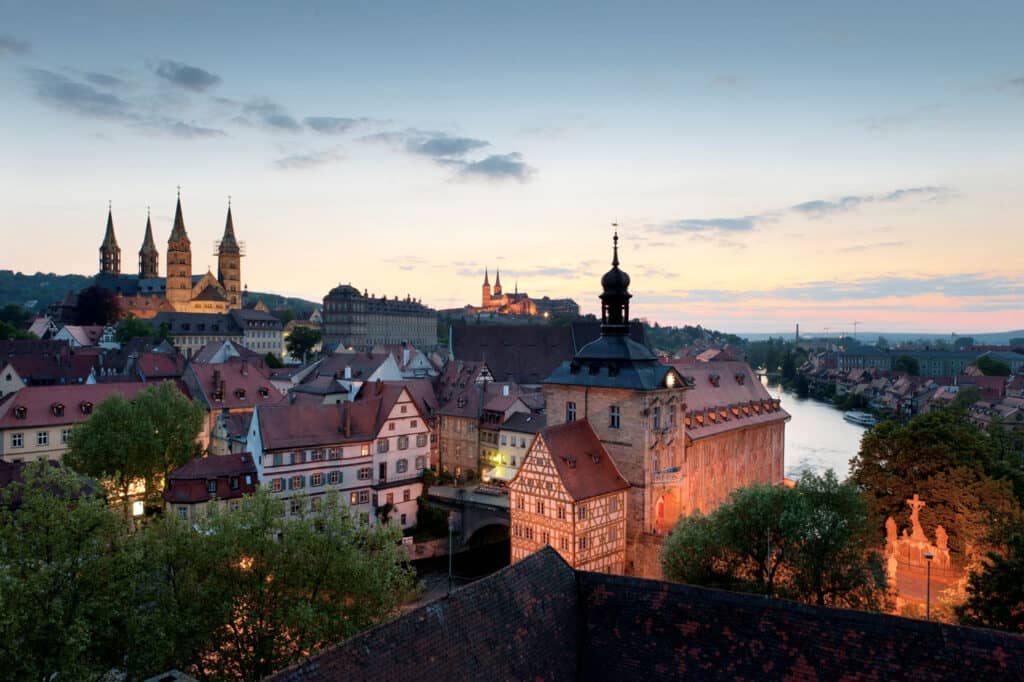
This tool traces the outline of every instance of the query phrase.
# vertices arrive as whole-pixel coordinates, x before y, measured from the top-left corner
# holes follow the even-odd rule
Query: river
[[[766,384],[771,396],[780,398],[782,406],[792,417],[786,426],[784,468],[786,477],[796,479],[805,469],[820,473],[831,467],[842,481],[849,474],[849,460],[858,453],[861,437],[867,428],[844,421],[842,412],[826,403],[808,398],[799,398],[794,392],[782,389],[779,384]]]

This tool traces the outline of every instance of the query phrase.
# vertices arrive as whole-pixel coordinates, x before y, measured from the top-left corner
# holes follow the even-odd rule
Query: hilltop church
[[[121,274],[121,251],[115,235],[112,214],[109,208],[105,235],[100,248],[100,271],[95,280],[96,284],[117,293],[122,312],[141,318],[151,318],[160,312],[226,313],[231,310],[242,308],[241,259],[244,255],[244,247],[235,237],[230,202],[223,235],[215,247],[218,260],[218,271],[216,277],[210,271],[201,275],[193,275],[191,245],[185,226],[179,194],[172,228],[167,245],[166,278],[159,275],[159,252],[155,244],[151,221],[147,215],[144,239],[139,252],[139,269],[137,275]]]

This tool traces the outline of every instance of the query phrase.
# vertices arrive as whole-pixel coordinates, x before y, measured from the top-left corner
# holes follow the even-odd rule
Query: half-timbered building
[[[514,563],[548,544],[556,549],[572,567],[582,570],[621,574],[626,570],[626,526],[629,484],[619,471],[588,421],[580,420],[544,429],[534,439],[520,468],[510,484],[511,558]]]

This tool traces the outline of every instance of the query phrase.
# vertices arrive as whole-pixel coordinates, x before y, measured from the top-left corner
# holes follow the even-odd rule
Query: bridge
[[[506,490],[484,484],[471,487],[431,486],[429,493],[429,500],[439,507],[455,512],[457,533],[456,537],[462,545],[485,544],[493,539],[488,537],[497,531],[506,536],[510,526],[509,497]]]

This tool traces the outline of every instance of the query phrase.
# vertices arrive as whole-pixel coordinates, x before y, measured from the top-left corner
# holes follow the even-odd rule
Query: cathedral
[[[148,214],[143,242],[139,252],[138,275],[121,274],[121,251],[115,235],[111,208],[108,212],[105,236],[100,247],[100,271],[96,278],[96,284],[117,293],[122,312],[141,318],[151,318],[160,312],[183,312],[224,313],[242,307],[241,262],[245,248],[235,237],[231,208],[229,203],[223,236],[215,246],[218,259],[218,271],[216,277],[210,271],[201,275],[193,275],[191,244],[185,227],[179,194],[172,229],[167,244],[166,277],[159,275],[160,254],[154,240],[151,221]]]
[[[485,269],[485,277],[482,289],[482,299],[481,312],[495,312],[505,314],[532,316],[538,313],[536,303],[525,293],[519,294],[517,285],[513,294],[507,294],[503,292],[500,277],[500,269],[497,269],[493,291],[489,279],[489,272]]]

